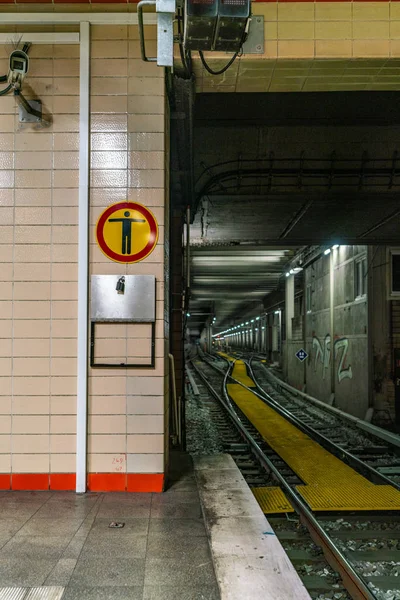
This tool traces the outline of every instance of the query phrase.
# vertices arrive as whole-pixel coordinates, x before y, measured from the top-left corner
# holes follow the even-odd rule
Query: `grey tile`
[[[39,508],[34,517],[41,518],[54,518],[68,520],[72,518],[81,519],[83,520],[90,513],[91,507],[89,506],[76,506],[72,504],[64,505],[60,505],[47,503]]]
[[[22,527],[24,527],[28,520],[26,519],[20,519],[17,518],[13,519],[6,519],[8,520],[0,519],[0,536],[12,536],[16,534]]]
[[[128,503],[118,504],[112,504],[111,503],[102,506],[97,513],[97,518],[106,518],[112,520],[119,520],[122,518],[149,518],[151,507],[150,502],[144,505],[140,504],[132,504]]]
[[[34,515],[42,507],[32,506],[31,504],[26,506],[0,506],[0,519],[13,519],[17,518],[21,520],[28,519]]]
[[[70,582],[71,586],[89,587],[94,586],[142,586],[144,581],[144,573],[145,559],[136,559],[118,556],[119,557],[88,556],[82,557],[82,554],[78,560],[74,573]]]
[[[204,561],[202,557],[194,558],[190,556],[185,558],[152,558],[150,557],[146,559],[145,576],[145,586],[150,585],[157,585],[184,586],[189,582],[194,587],[205,585],[216,585],[216,580],[213,565],[211,559]]]
[[[55,559],[33,558],[26,558],[22,560],[21,557],[3,558],[0,562],[0,582],[4,585],[32,587],[42,585],[47,577],[54,567],[57,561]]]
[[[6,493],[5,498],[17,500],[19,502],[29,501],[44,502],[54,495],[54,492],[44,491],[41,492],[37,491],[10,491]]]
[[[61,558],[57,563],[45,581],[45,585],[60,586],[66,586],[69,582],[74,571],[77,561],[76,559],[66,558]]]
[[[82,521],[81,519],[61,520],[45,518],[37,518],[33,517],[16,532],[16,536],[26,536],[43,535],[48,531],[50,526],[60,536],[68,536],[72,537],[80,527]]]
[[[14,537],[14,534],[6,534],[2,533],[4,534],[0,534],[0,549]]]
[[[32,556],[36,558],[59,558],[68,544],[68,540],[65,536],[59,537],[45,536],[24,536],[14,537],[4,546],[0,552],[0,558],[8,556],[22,557],[27,556]]]
[[[133,505],[137,504],[142,505],[150,504],[152,499],[153,493],[135,493],[115,492],[113,493],[111,492],[104,495],[102,503],[102,507],[108,504],[129,504]]]
[[[140,586],[130,586],[128,587],[108,587],[104,588],[98,587],[67,587],[61,600],[142,600],[143,594],[143,588]],[[179,600],[176,597],[175,600]]]
[[[148,532],[149,522],[149,518],[124,518],[125,526],[121,529],[110,529],[109,526],[110,522],[115,519],[103,518],[96,518],[90,531],[90,535],[110,535],[108,536],[117,535],[127,535],[134,534],[140,536],[146,535]]]
[[[202,585],[195,587],[184,585],[185,586],[151,585],[146,585],[144,588],[143,600],[220,600],[220,596],[218,588],[216,585]]]
[[[152,503],[152,508],[155,506],[169,504],[192,504],[196,502],[200,503],[199,496],[197,491],[176,491],[171,489],[161,494],[159,494],[154,497]]]
[[[200,536],[206,536],[204,524],[202,519],[182,519],[160,518],[155,519],[151,519],[150,522],[149,535],[155,534],[160,535],[169,536],[172,542],[175,538],[179,538],[183,536],[191,536],[195,537]]]
[[[193,504],[178,504],[176,505],[170,504],[159,505],[151,508],[151,518],[177,518],[184,519],[182,518],[198,519],[202,517],[200,503],[195,503]]]
[[[197,491],[197,484],[194,475],[188,475],[175,480],[169,480],[167,486],[167,492],[184,491]]]
[[[72,558],[70,559],[78,558],[81,552],[87,538],[82,537],[78,537],[74,536],[65,549],[63,553],[63,558]]]
[[[59,503],[66,502],[71,502],[77,504],[90,504],[102,498],[102,493],[93,492],[89,492],[82,494],[77,494],[72,491],[67,491],[63,492],[54,492],[52,496],[49,500],[49,502],[55,502]]]
[[[82,556],[102,556],[104,557],[123,556],[135,558],[144,558],[146,554],[147,536],[129,535],[120,535],[120,530],[115,530],[114,535],[100,536],[90,536],[88,537],[82,550]]]
[[[167,536],[154,534],[148,537],[147,552],[146,557],[157,558],[173,558],[186,557],[184,556],[198,557],[205,561],[211,560],[211,555],[208,540],[206,537],[188,537],[180,536],[178,543],[171,543],[171,539]]]

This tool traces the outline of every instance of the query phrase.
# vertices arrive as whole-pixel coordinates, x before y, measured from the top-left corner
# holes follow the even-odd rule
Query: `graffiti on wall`
[[[313,354],[315,350],[314,361],[314,371],[316,372],[318,368],[318,365],[322,365],[322,377],[325,378],[330,365],[331,357],[331,338],[330,333],[326,335],[322,342],[321,342],[319,338],[313,334],[312,342]],[[335,361],[339,358],[337,366],[337,376],[339,383],[345,379],[352,379],[353,375],[351,365],[347,366],[348,353],[349,347],[349,342],[348,338],[342,337],[335,338],[334,347],[334,355]]]

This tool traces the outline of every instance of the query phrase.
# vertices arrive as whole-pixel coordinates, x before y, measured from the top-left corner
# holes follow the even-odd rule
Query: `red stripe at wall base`
[[[87,486],[89,491],[97,491],[101,492],[116,491],[126,491],[126,473],[88,473]]]
[[[50,476],[50,490],[61,491],[75,491],[76,487],[76,477],[75,473],[63,473],[59,474],[51,473]]]
[[[164,474],[148,474],[104,473],[89,473],[87,479],[87,485],[88,491],[107,492],[162,492],[164,487]],[[14,473],[12,474],[0,474],[0,490],[41,491],[47,490],[60,491],[74,491],[76,488],[76,477],[75,473],[53,473],[49,474],[45,473]]]
[[[128,474],[127,477],[128,480],[127,485],[127,492],[162,492],[164,485],[164,474]]]
[[[11,476],[11,489],[16,490],[43,491],[49,489],[49,474],[43,474],[45,473],[38,474],[28,473],[30,474],[22,473],[13,473]]]
[[[3,490],[10,490],[11,488],[11,475],[9,474],[0,474],[0,489]]]

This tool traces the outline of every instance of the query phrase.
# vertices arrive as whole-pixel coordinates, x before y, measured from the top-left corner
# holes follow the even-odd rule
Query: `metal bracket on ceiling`
[[[243,54],[264,54],[264,17],[260,15],[252,15],[249,30],[246,40],[243,45]]]

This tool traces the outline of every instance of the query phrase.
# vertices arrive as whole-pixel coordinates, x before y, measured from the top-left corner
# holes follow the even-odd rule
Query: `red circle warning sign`
[[[141,261],[153,251],[157,243],[158,237],[158,227],[156,219],[149,209],[138,203],[126,201],[114,204],[103,211],[98,220],[96,228],[96,234],[97,242],[102,252],[113,261],[123,263],[132,263]]]

